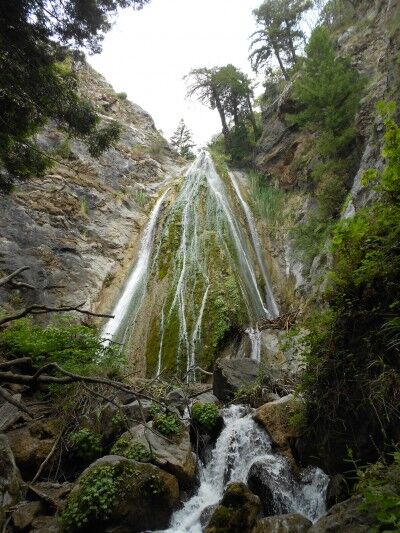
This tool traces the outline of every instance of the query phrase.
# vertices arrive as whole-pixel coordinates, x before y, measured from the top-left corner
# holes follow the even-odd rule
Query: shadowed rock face
[[[227,359],[217,360],[215,367],[213,377],[213,393],[219,400],[224,401],[232,399],[236,391],[241,387],[253,384],[258,376],[259,368],[259,362],[249,359],[237,359],[229,360]]]
[[[135,253],[136,241],[159,188],[168,175],[178,173],[180,164],[156,129],[152,118],[138,106],[126,100],[121,100],[101,76],[87,65],[80,65],[78,74],[82,94],[89,98],[105,123],[116,120],[123,126],[120,142],[97,159],[93,159],[84,144],[76,139],[67,140],[62,132],[50,122],[36,138],[42,150],[49,150],[60,163],[56,163],[43,178],[16,183],[14,192],[7,195],[0,193],[0,273],[8,273],[22,266],[31,267],[19,278],[36,288],[21,292],[5,287],[0,290],[0,299],[10,307],[20,307],[25,303],[44,303],[50,305],[86,302],[87,308],[96,303],[102,290],[107,286],[108,307],[125,276],[130,260]]]

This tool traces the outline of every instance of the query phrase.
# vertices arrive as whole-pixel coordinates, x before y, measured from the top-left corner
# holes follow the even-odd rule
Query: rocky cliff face
[[[177,173],[182,164],[159,133],[148,113],[122,96],[118,96],[103,78],[86,64],[77,65],[81,91],[95,106],[103,121],[117,120],[122,126],[122,133],[118,144],[97,159],[91,158],[86,147],[79,139],[69,139],[51,123],[37,136],[41,148],[49,152],[57,161],[44,178],[17,183],[11,195],[0,194],[0,271],[7,273],[23,266],[31,267],[23,274],[24,281],[33,287],[22,291],[16,287],[0,293],[1,304],[7,308],[19,308],[25,303],[40,302],[52,305],[86,303],[86,307],[102,307],[100,295],[108,300],[107,309],[128,268],[135,249],[138,235],[159,188],[168,177]]]
[[[333,31],[333,37],[336,42],[338,56],[349,58],[353,66],[363,75],[367,82],[364,96],[361,101],[355,124],[360,152],[359,167],[353,179],[348,201],[343,211],[343,216],[352,216],[355,211],[367,204],[373,193],[361,185],[361,177],[366,168],[382,168],[381,149],[382,145],[383,125],[376,115],[375,104],[382,100],[393,100],[399,103],[400,64],[398,60],[398,52],[400,45],[399,0],[358,0],[354,15]],[[267,176],[279,187],[296,192],[298,196],[293,217],[296,223],[300,223],[307,219],[307,215],[313,207],[314,201],[313,196],[307,192],[307,180],[313,167],[313,161],[309,154],[309,148],[313,141],[313,136],[297,129],[285,119],[285,113],[294,113],[296,104],[293,100],[290,83],[273,103],[264,109],[263,116],[265,127],[256,152],[255,163],[258,169]],[[294,281],[294,286],[308,292],[318,279],[324,267],[324,260],[319,257],[314,261],[309,274],[309,280],[305,279],[302,265],[295,256],[287,231],[283,229],[275,245],[275,253],[281,265],[281,269]]]

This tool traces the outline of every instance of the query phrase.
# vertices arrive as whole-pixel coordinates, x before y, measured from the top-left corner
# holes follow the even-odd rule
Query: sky
[[[113,27],[105,37],[102,53],[88,57],[88,62],[108,80],[117,92],[126,92],[130,100],[139,105],[151,114],[158,128],[169,139],[182,117],[192,131],[195,142],[200,146],[206,144],[214,134],[219,133],[221,128],[217,111],[211,111],[193,99],[186,99],[186,84],[183,78],[192,68],[219,66],[231,63],[253,77],[248,60],[249,37],[256,29],[252,10],[260,5],[261,0],[152,0],[142,11],[120,10]],[[262,87],[258,87],[258,93],[262,93]]]

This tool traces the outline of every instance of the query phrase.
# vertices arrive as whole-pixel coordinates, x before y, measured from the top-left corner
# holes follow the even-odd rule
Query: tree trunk
[[[255,139],[257,139],[259,131],[257,125],[252,106],[250,97],[251,96],[247,95],[247,103],[249,110],[249,119],[252,125],[254,133]]]
[[[216,90],[213,90],[213,97],[215,101],[216,107],[219,113],[222,126],[222,132],[224,136],[226,142],[228,141],[229,131],[227,124],[224,110],[218,94]]]
[[[280,56],[279,51],[276,45],[273,45],[273,49],[276,57],[278,61],[280,68],[285,79],[286,80],[288,81],[289,79],[287,72],[283,64],[282,60]]]

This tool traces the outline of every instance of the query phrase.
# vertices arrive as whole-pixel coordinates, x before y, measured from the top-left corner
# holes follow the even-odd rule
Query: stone
[[[37,501],[31,502],[24,502],[15,509],[12,514],[12,518],[13,526],[18,530],[23,530],[29,527],[32,523],[36,516],[40,513],[41,509],[41,503]]]
[[[105,404],[100,413],[100,433],[102,434],[104,442],[108,443],[115,439],[121,432],[121,424],[117,423],[121,417],[125,417],[126,421],[129,425],[136,421],[143,421],[143,416],[147,422],[151,417],[151,408],[152,402],[144,399],[139,402],[136,400],[130,401],[129,403],[117,405],[110,403]],[[127,425],[123,424],[123,428],[125,429]]]
[[[221,359],[216,362],[213,374],[213,393],[219,400],[224,402],[233,399],[236,391],[242,387],[252,385],[256,380],[259,374],[259,362],[249,359],[234,359],[230,360],[226,359]]]
[[[59,519],[55,516],[39,516],[33,520],[31,532],[34,533],[59,533],[61,530]]]
[[[258,521],[252,531],[252,533],[307,533],[312,525],[312,522],[299,513],[290,513],[288,514],[280,515],[264,518]]]
[[[54,512],[64,510],[66,499],[73,487],[73,483],[66,482],[62,483],[50,482],[37,482],[33,484],[29,484],[28,492],[28,496],[36,498],[43,502],[46,508],[53,510]]]
[[[23,495],[23,482],[18,468],[15,462],[14,457],[7,438],[5,435],[0,435],[0,528],[2,527],[7,509],[20,501]]]
[[[143,425],[138,425],[133,427],[127,432],[123,434],[124,438],[141,442],[152,455],[152,462],[159,467],[175,476],[178,480],[181,488],[189,489],[194,485],[196,474],[196,465],[195,458],[193,453],[188,430],[183,429],[181,434],[177,436],[165,437],[152,429],[151,421],[146,429]]]
[[[221,533],[225,532],[234,533],[242,533],[251,532],[261,511],[261,506],[259,498],[250,491],[244,483],[236,482],[228,485],[221,501],[213,512],[208,525],[205,529],[205,533]]]
[[[210,505],[203,509],[200,516],[200,523],[202,527],[202,529],[206,529],[215,510],[218,506],[218,504],[212,504],[214,505]]]
[[[326,499],[326,506],[328,510],[334,505],[340,503],[349,498],[350,494],[350,489],[348,484],[344,476],[340,474],[335,474],[330,480],[327,488]]]
[[[320,519],[309,529],[309,533],[340,533],[344,532],[353,533],[368,533],[372,531],[372,527],[374,523],[373,514],[371,513],[360,511],[360,506],[362,503],[362,497],[357,495],[332,507],[325,516]]]
[[[109,520],[90,518],[86,526],[88,531],[102,531],[124,533],[137,533],[148,530],[159,530],[167,528],[173,511],[179,503],[179,488],[177,480],[174,476],[149,463],[140,463],[117,456],[110,455],[97,460],[82,473],[68,499],[67,510],[70,503],[82,501],[82,479],[95,469],[102,466],[112,467],[120,475],[126,475],[124,490],[115,502]]]
[[[26,425],[19,428],[12,430],[7,433],[7,437],[11,448],[15,458],[16,463],[26,479],[30,478],[34,475],[41,464],[49,453],[53,446],[55,437],[48,438],[49,434],[48,432],[34,434],[29,427]]]
[[[0,432],[5,432],[9,428],[20,418],[22,414],[19,409],[19,408],[9,402],[5,401],[4,403],[0,405]],[[21,402],[21,394],[16,394],[12,396],[16,401]]]
[[[256,421],[263,425],[266,430],[269,434],[274,444],[282,448],[290,448],[295,439],[299,438],[299,428],[297,424],[291,421],[293,416],[303,412],[303,402],[299,397],[289,394],[277,400],[265,404],[256,410],[254,417]]]

